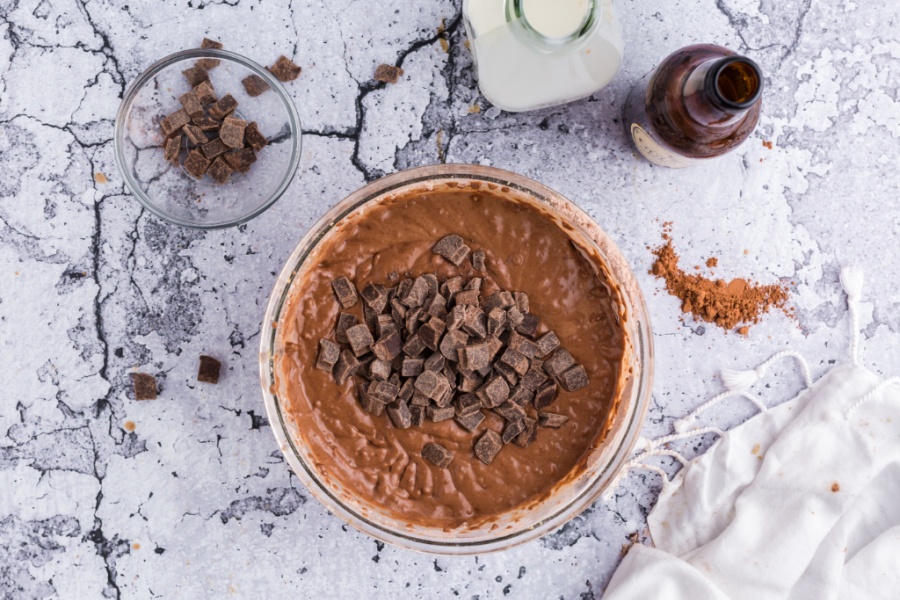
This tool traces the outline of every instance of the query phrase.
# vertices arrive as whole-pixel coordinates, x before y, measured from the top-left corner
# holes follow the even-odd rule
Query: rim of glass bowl
[[[173,53],[155,62],[142,73],[129,87],[117,112],[114,139],[116,162],[130,192],[146,208],[154,214],[170,223],[189,228],[205,230],[224,229],[245,223],[260,215],[274,205],[288,189],[296,173],[300,158],[302,145],[302,130],[296,107],[279,80],[267,70],[255,62],[243,56],[230,51],[213,49],[190,49]],[[236,63],[248,69],[263,79],[278,95],[288,115],[292,136],[292,153],[289,166],[279,185],[266,201],[252,211],[235,219],[207,224],[186,221],[167,213],[154,204],[135,181],[126,166],[124,151],[125,120],[139,91],[159,73],[166,68],[180,61],[204,58],[213,58]]]
[[[616,245],[595,221],[575,204],[550,188],[521,175],[491,167],[458,164],[418,167],[381,178],[355,191],[330,209],[301,239],[279,275],[267,304],[260,343],[260,379],[267,415],[277,442],[293,471],[312,494],[332,513],[358,530],[374,538],[402,548],[438,555],[468,555],[503,550],[535,539],[557,529],[589,507],[603,493],[630,455],[638,438],[650,403],[654,368],[651,326],[645,300],[632,271]],[[596,471],[579,492],[544,518],[525,527],[491,536],[489,532],[477,539],[458,540],[450,536],[442,539],[417,535],[413,532],[376,523],[343,502],[305,461],[289,431],[274,378],[274,363],[279,320],[295,277],[301,273],[308,257],[341,220],[372,200],[398,189],[413,185],[454,180],[477,181],[509,187],[528,195],[575,227],[597,249],[608,268],[614,268],[628,317],[634,321],[630,355],[636,356],[638,375],[620,394],[633,399],[615,423],[621,434],[608,462]],[[549,202],[550,197],[558,201],[571,213],[563,215]],[[617,436],[614,428],[607,437],[608,443],[614,443]],[[593,231],[589,234],[580,224],[586,224]]]

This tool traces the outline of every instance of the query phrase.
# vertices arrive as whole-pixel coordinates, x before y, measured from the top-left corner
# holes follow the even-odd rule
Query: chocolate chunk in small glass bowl
[[[206,106],[207,105],[214,104],[218,99],[214,89],[210,81],[207,79],[194,86],[193,87],[193,92],[202,105]]]
[[[222,120],[233,112],[237,108],[238,104],[231,94],[226,94],[209,107],[208,112],[211,117],[218,120]]]
[[[445,468],[449,466],[454,457],[453,453],[442,445],[431,442],[424,446],[421,453],[424,459],[441,468]]]
[[[194,87],[206,81],[209,81],[209,75],[206,69],[199,65],[195,65],[183,71],[182,72],[190,86]]]
[[[203,115],[203,107],[199,99],[192,89],[179,97],[179,101],[187,114],[193,119],[195,116]]]
[[[186,172],[193,177],[198,179],[203,177],[211,163],[197,148],[189,152],[184,162],[183,166]]]
[[[374,338],[366,325],[360,324],[347,329],[346,333],[351,347],[355,356],[358,358],[367,353],[371,350],[371,346],[374,342]]]
[[[559,428],[569,420],[567,416],[555,413],[543,412],[538,412],[538,422],[541,427],[555,428]]]
[[[232,117],[226,117],[220,129],[219,137],[226,145],[233,149],[242,148],[244,144],[244,134],[247,124],[244,120]]]
[[[526,429],[526,423],[525,419],[521,419],[507,422],[503,430],[501,437],[503,444],[507,444],[513,440]]]
[[[189,124],[191,120],[185,109],[180,109],[161,120],[160,125],[164,133],[168,138],[178,133],[184,125]]]
[[[220,138],[216,138],[201,147],[203,154],[206,158],[211,160],[229,151],[229,149]]]
[[[485,418],[484,414],[479,410],[475,410],[455,417],[456,422],[465,429],[470,432],[474,432]]]
[[[399,429],[408,429],[412,424],[412,415],[409,406],[404,402],[398,400],[387,405],[386,410],[390,419],[395,427]]]
[[[218,184],[224,184],[230,177],[234,170],[220,155],[207,169],[207,174]]]
[[[256,153],[250,148],[242,148],[224,155],[224,158],[235,171],[242,173],[249,171],[251,165],[257,161]]]
[[[487,465],[491,464],[504,445],[501,438],[496,432],[490,430],[486,430],[474,445],[474,452],[477,458],[482,462]]]
[[[349,309],[356,305],[358,299],[358,295],[355,287],[351,281],[345,277],[340,277],[332,281],[332,287],[339,302],[344,309]]]
[[[558,392],[558,387],[556,381],[550,380],[542,384],[536,389],[533,402],[535,409],[539,410],[552,404],[556,400]]]
[[[582,365],[575,365],[561,374],[559,378],[560,383],[565,390],[569,392],[573,392],[584,388],[589,385],[589,379],[585,370]]]
[[[256,74],[251,74],[242,80],[242,83],[248,95],[255,98],[271,88],[270,87],[267,82]]]
[[[168,163],[178,164],[182,141],[182,135],[177,135],[167,139],[164,148],[164,158]]]
[[[246,143],[257,153],[269,143],[263,134],[259,130],[258,125],[254,120],[247,125],[244,136]]]
[[[470,253],[470,248],[466,245],[461,237],[457,235],[448,235],[440,240],[432,249],[433,253],[440,255],[452,263],[456,266],[460,265]]]
[[[203,145],[209,142],[209,140],[205,133],[200,128],[195,125],[189,124],[185,124],[182,129],[190,144],[195,146],[199,145]]]
[[[319,347],[316,365],[315,369],[331,372],[340,357],[340,347],[335,343],[327,339],[321,339],[319,342]]]
[[[522,447],[527,447],[536,440],[537,432],[537,420],[527,417],[523,420],[525,424],[525,429],[514,439],[514,443]]]
[[[575,361],[571,354],[565,348],[558,348],[543,364],[543,370],[550,376],[556,378],[560,376],[565,371],[574,365]]]

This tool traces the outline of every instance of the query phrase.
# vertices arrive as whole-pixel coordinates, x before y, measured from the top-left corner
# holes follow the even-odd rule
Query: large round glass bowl
[[[505,549],[533,539],[559,528],[598,499],[631,453],[649,405],[652,384],[653,360],[650,324],[644,300],[634,276],[615,244],[587,214],[561,195],[530,179],[500,169],[468,165],[440,165],[412,169],[383,178],[353,193],[330,210],[301,240],[278,278],[268,304],[262,328],[260,352],[261,385],[269,420],[277,441],[292,468],[314,496],[341,519],[370,536],[404,548],[438,554],[475,554]],[[624,364],[619,385],[618,408],[610,419],[606,435],[589,453],[584,468],[558,485],[548,497],[509,511],[495,520],[464,530],[447,531],[441,528],[413,525],[393,519],[375,506],[324,480],[317,471],[300,430],[284,404],[283,387],[276,365],[285,350],[278,334],[293,283],[318,262],[317,249],[343,219],[354,216],[383,199],[420,190],[438,190],[444,187],[493,186],[514,200],[540,206],[566,229],[575,243],[599,257],[620,295],[620,319],[627,335]]]
[[[161,218],[181,226],[203,229],[215,229],[239,225],[259,215],[275,203],[287,189],[296,171],[300,156],[301,127],[295,106],[279,81],[263,67],[237,54],[223,50],[195,49],[172,54],[151,65],[128,89],[117,115],[115,131],[115,147],[116,161],[128,188],[143,206]],[[200,59],[218,60],[220,64],[209,70],[209,78],[219,98],[229,93],[239,102],[234,116],[257,123],[260,131],[269,141],[247,173],[235,173],[225,184],[216,184],[208,175],[195,180],[182,167],[165,161],[162,146],[164,138],[159,125],[162,118],[182,108],[178,98],[191,89],[183,73]],[[272,88],[255,97],[249,96],[242,81],[252,74],[261,78]],[[186,145],[182,151],[182,161],[187,150]]]

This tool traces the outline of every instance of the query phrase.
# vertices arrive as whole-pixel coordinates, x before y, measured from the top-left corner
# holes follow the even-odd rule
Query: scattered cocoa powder
[[[689,274],[679,267],[679,256],[675,253],[670,232],[672,224],[664,222],[662,236],[665,243],[652,251],[657,259],[652,266],[651,274],[665,280],[667,292],[681,299],[683,312],[692,314],[695,318],[714,323],[722,328],[731,329],[742,323],[739,333],[744,335],[750,332],[747,324],[759,322],[761,315],[773,308],[784,309],[789,298],[787,289],[780,285],[762,285],[739,278],[728,282],[721,279],[713,280],[698,274]],[[716,258],[706,262],[709,267],[717,265]]]
[[[718,264],[718,259],[714,257],[709,257],[706,262],[706,266],[709,268],[713,268],[717,266]]]

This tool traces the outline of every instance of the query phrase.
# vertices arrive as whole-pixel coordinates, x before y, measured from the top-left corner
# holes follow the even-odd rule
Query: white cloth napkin
[[[900,598],[900,388],[896,379],[884,381],[857,363],[855,331],[851,364],[836,367],[795,398],[758,415],[728,432],[706,453],[689,463],[664,489],[647,522],[655,548],[636,544],[631,548],[611,580],[604,597],[608,599],[723,600]],[[861,279],[846,269],[843,275],[855,327]],[[768,363],[754,372],[730,375],[735,391],[743,393],[764,373]],[[657,440],[646,452],[663,445]]]

